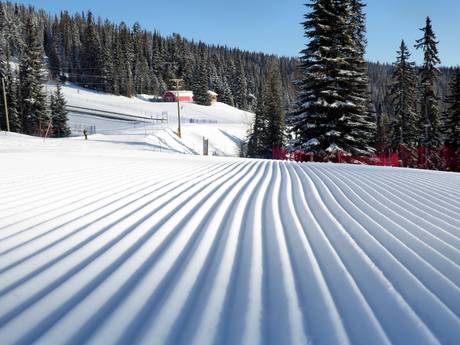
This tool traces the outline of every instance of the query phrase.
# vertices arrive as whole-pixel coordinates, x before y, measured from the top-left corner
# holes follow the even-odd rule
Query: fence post
[[[209,139],[208,139],[204,137],[203,138],[203,154],[204,156],[208,156],[209,152]]]

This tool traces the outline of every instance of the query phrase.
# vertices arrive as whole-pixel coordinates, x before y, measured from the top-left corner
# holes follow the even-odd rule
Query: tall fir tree
[[[228,82],[226,78],[225,77],[221,85],[223,87],[217,91],[219,95],[219,101],[223,103],[227,104],[231,106],[234,106],[234,100],[232,92]]]
[[[6,92],[6,86],[7,66],[9,62],[6,57],[5,52],[6,51],[2,50],[0,52],[0,130],[2,130],[6,129],[6,113],[4,103],[3,92]],[[5,83],[5,90],[3,90],[3,86]],[[2,83],[3,80],[3,85]]]
[[[425,27],[420,29],[423,33],[423,37],[417,40],[415,47],[424,51],[424,62],[420,72],[421,83],[420,88],[421,115],[420,124],[420,144],[429,147],[438,147],[442,142],[439,102],[439,98],[437,93],[436,86],[440,73],[436,66],[441,63],[438,54],[436,35],[433,30],[431,19],[427,16]]]
[[[285,113],[283,103],[282,85],[278,67],[272,66],[269,73],[267,80],[263,88],[262,94],[258,98],[258,103],[252,130],[249,137],[248,144],[248,157],[272,158],[273,149],[282,147],[285,141]]]
[[[5,83],[6,94],[6,98],[8,109],[8,115],[10,131],[20,133],[22,128],[20,118],[19,119],[17,96],[17,92],[18,88],[16,79],[12,70],[9,61],[9,57],[7,57],[6,62],[6,72],[4,81]]]
[[[209,75],[208,67],[206,59],[204,55],[202,55],[198,66],[197,67],[196,74],[197,74],[195,82],[193,89],[194,93],[194,99],[197,104],[201,105],[210,106],[211,104],[211,97],[209,93],[208,81]]]
[[[372,144],[375,136],[375,122],[370,118],[368,109],[369,99],[364,53],[366,44],[364,39],[365,29],[364,5],[360,1],[340,0],[311,0],[307,5],[309,13],[305,15],[304,30],[309,42],[302,52],[301,63],[303,78],[298,84],[300,92],[296,110],[290,114],[289,123],[296,135],[295,146],[306,150],[323,154],[341,149],[349,154],[358,155],[367,155],[373,152]]]
[[[457,67],[449,85],[449,95],[446,100],[448,107],[445,117],[444,129],[445,139],[445,144],[451,148],[456,150],[460,149],[460,67]]]
[[[70,135],[71,131],[68,125],[68,113],[66,109],[66,101],[62,93],[61,86],[58,82],[55,93],[51,97],[50,102],[50,106],[52,121],[52,131],[54,137],[66,137]]]
[[[8,49],[9,43],[9,28],[10,22],[9,22],[3,2],[0,2],[0,50],[1,58],[5,59],[7,54],[5,53]]]
[[[343,132],[344,134],[341,139],[343,147],[348,147],[348,151],[353,154],[360,155],[368,155],[376,152],[373,146],[376,129],[374,107],[371,102],[369,86],[368,69],[365,59],[365,53],[367,44],[366,35],[366,18],[364,10],[366,5],[360,0],[343,0],[342,2],[344,21],[344,31],[347,27],[350,32],[351,43],[345,35],[344,45],[349,47],[344,52],[348,56],[348,75],[350,78],[350,87],[347,94],[344,98],[349,100],[351,121],[345,123]]]
[[[247,156],[251,158],[262,158],[260,157],[270,158],[263,141],[263,137],[266,125],[265,124],[265,115],[264,110],[263,97],[259,96],[258,100],[253,123],[249,132],[248,142],[247,149]]]
[[[92,13],[88,11],[86,26],[84,34],[81,55],[82,82],[91,88],[98,89],[103,89],[104,84],[103,79],[104,66],[102,61],[103,53],[98,33],[94,21]]]
[[[392,83],[390,89],[390,94],[394,110],[391,134],[391,142],[393,146],[404,145],[413,148],[417,146],[420,134],[419,129],[419,119],[417,111],[417,79],[415,63],[410,61],[410,53],[407,46],[403,40],[399,49],[397,59],[394,65],[394,71],[392,77]]]
[[[389,137],[390,133],[390,120],[388,116],[382,112],[382,108],[379,108],[376,113],[376,129],[375,146],[378,154],[385,154],[388,144],[390,140]]]
[[[334,25],[337,21],[333,0],[316,0],[305,4],[308,9],[303,25],[305,32],[305,37],[310,41],[301,53],[300,62],[300,68],[302,72],[302,79],[297,82],[299,90],[299,97],[295,111],[290,114],[288,122],[296,136],[294,143],[294,147],[311,151],[320,151],[326,149],[328,144],[325,132],[335,129],[335,125],[331,120],[331,105],[338,99],[335,90],[334,60],[338,58],[336,52],[333,48],[335,43],[335,29]]]
[[[122,22],[119,27],[118,37],[117,42],[117,50],[116,71],[115,75],[117,75],[121,94],[130,97],[134,96],[135,91],[134,86],[133,72],[134,54],[133,44],[131,35],[130,31],[124,22]]]
[[[46,96],[43,89],[44,79],[43,73],[44,69],[43,58],[43,50],[38,35],[38,31],[32,17],[29,17],[24,28],[25,44],[26,48],[22,55],[19,68],[20,94],[20,100],[21,126],[24,133],[29,134],[41,134],[50,119],[48,110]]]
[[[266,138],[265,146],[271,150],[274,148],[279,148],[283,146],[285,139],[285,113],[284,109],[282,83],[278,66],[272,66],[269,73],[263,94],[263,101],[264,111],[267,121],[267,126],[265,134]]]
[[[247,110],[248,104],[247,100],[248,95],[247,82],[244,67],[241,61],[240,61],[236,71],[235,83],[236,93],[234,93],[234,102],[236,107],[243,110]]]

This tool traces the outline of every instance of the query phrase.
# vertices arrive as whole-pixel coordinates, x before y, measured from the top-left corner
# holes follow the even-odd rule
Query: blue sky
[[[300,25],[305,11],[304,0],[144,0],[125,0],[121,1],[99,0],[21,0],[17,2],[33,5],[52,13],[65,9],[72,12],[90,9],[94,14],[117,22],[124,21],[129,24],[139,21],[143,27],[152,30],[156,29],[165,35],[176,32],[187,38],[255,51],[260,51],[295,57],[306,42]],[[440,42],[439,49],[443,65],[455,66],[460,64],[460,0],[367,0],[368,28],[368,51],[367,58],[372,61],[392,62],[401,39],[405,39],[409,45],[413,46],[414,40],[420,36],[419,28],[423,26],[427,15],[432,17],[434,28]],[[420,62],[421,54],[414,51],[413,58]]]

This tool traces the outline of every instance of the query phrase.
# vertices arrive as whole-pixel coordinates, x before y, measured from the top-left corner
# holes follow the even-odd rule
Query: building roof
[[[180,91],[170,90],[165,93],[171,93],[175,95],[175,96],[184,97],[192,97],[194,96],[193,91]]]
[[[208,94],[210,94],[212,96],[217,96],[219,95],[215,92],[210,90],[208,90]]]

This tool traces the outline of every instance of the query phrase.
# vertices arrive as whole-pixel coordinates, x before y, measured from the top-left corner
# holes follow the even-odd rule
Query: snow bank
[[[95,127],[97,133],[106,135],[114,134],[131,136],[131,141],[136,140],[142,143],[146,132],[152,137],[150,142],[157,142],[167,138],[163,143],[163,149],[177,152],[201,154],[202,150],[204,137],[209,139],[209,153],[224,156],[238,156],[240,151],[241,143],[246,138],[250,124],[254,115],[222,103],[216,103],[209,107],[188,103],[181,103],[182,139],[172,138],[168,135],[177,129],[177,103],[150,102],[151,95],[140,95],[136,98],[130,98],[102,93],[82,88],[72,84],[62,86],[62,91],[69,105],[76,107],[89,108],[103,111],[127,114],[147,119],[164,117],[168,120],[167,124],[154,126],[133,121],[125,121],[96,117],[89,115],[70,113],[69,118],[72,128],[82,128],[87,125]],[[50,84],[47,92],[53,92],[54,85]],[[176,142],[180,143],[181,148],[179,150]],[[81,135],[80,131],[75,131],[76,135]],[[108,142],[114,138],[106,138]]]

